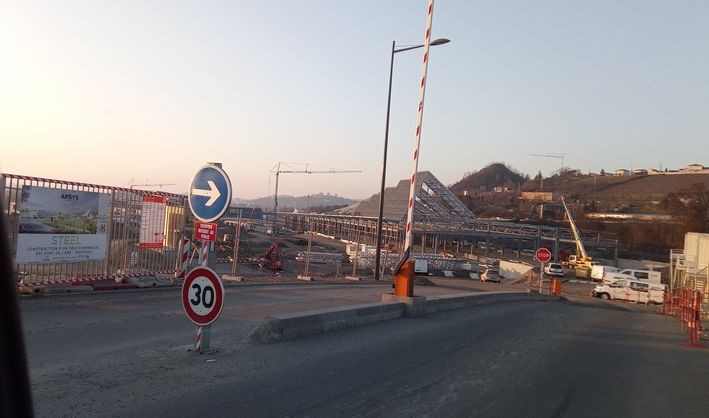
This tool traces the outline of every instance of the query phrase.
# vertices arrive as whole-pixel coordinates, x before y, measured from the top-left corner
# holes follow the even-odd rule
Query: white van
[[[592,267],[591,274],[591,278],[596,281],[603,281],[604,276],[608,273],[620,272],[620,269],[615,267],[604,265],[596,265]]]
[[[650,283],[643,281],[628,279],[618,279],[611,283],[597,285],[592,291],[592,296],[608,300],[615,299],[638,303],[662,304],[664,301],[664,295],[667,289],[666,285]]]
[[[658,271],[644,270],[627,269],[620,271],[620,273],[629,275],[635,277],[635,279],[640,280],[646,281],[650,283],[661,284],[661,273]]]

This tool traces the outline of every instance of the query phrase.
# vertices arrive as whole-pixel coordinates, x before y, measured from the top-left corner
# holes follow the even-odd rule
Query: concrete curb
[[[415,317],[447,311],[488,304],[521,301],[559,301],[561,297],[548,295],[523,292],[486,292],[484,293],[469,293],[430,297],[400,298],[390,294],[383,294],[382,303],[365,304],[287,314],[268,316],[246,337],[247,341],[254,343],[270,343],[298,338],[351,327],[403,317]]]

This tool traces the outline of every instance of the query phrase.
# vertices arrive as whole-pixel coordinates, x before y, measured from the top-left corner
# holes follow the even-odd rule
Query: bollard
[[[190,240],[185,238],[181,240],[181,255],[180,259],[179,270],[175,274],[175,279],[184,279],[189,265],[189,260],[188,260],[190,245]]]

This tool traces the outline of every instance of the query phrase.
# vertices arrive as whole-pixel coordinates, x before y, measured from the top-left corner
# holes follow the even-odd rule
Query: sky
[[[298,170],[356,170],[362,173],[280,175],[279,194],[303,195],[321,192],[362,199],[378,192],[381,176],[391,44],[416,45],[424,42],[427,0],[357,1],[308,0],[292,1],[67,0],[63,1],[0,0],[0,168],[1,172],[117,186],[136,184],[175,184],[142,188],[185,193],[193,174],[206,162],[219,161],[232,180],[235,197],[252,198],[274,194],[273,168],[281,161]],[[547,176],[560,168],[562,159],[529,154],[563,155],[563,165],[586,172],[624,168],[680,168],[692,163],[709,164],[709,1],[623,0],[496,1],[436,0],[433,13],[432,38],[449,38],[451,43],[431,47],[418,169],[431,171],[443,184],[453,184],[466,174],[497,160],[533,177],[540,170]],[[389,187],[411,175],[422,56],[422,48],[395,54],[387,179]]]

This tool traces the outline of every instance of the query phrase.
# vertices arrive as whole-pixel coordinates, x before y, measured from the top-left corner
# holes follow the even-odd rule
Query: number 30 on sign
[[[210,324],[215,321],[221,312],[223,306],[224,292],[223,284],[214,271],[206,267],[201,266],[193,269],[189,272],[182,286],[182,300],[183,308],[189,319],[199,326],[204,326]]]

